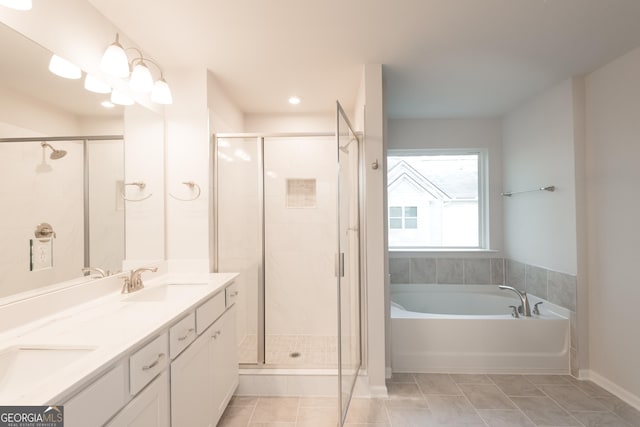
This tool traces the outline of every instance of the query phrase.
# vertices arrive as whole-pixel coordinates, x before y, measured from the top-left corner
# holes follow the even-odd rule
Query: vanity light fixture
[[[153,78],[149,69],[145,63],[143,58],[137,58],[132,61],[132,65],[136,61],[138,61],[136,65],[133,68],[131,75],[130,81],[130,85],[132,89],[139,92],[148,93],[152,91],[154,86]]]
[[[84,88],[89,91],[96,93],[103,94],[107,94],[111,92],[111,87],[106,83],[101,80],[96,78],[89,74],[87,74],[85,78],[84,84]]]
[[[105,108],[114,108],[115,106],[116,105],[111,102],[106,100],[101,102],[101,106],[103,106]]]
[[[76,66],[68,61],[54,54],[51,58],[49,65],[49,70],[54,74],[67,79],[78,79],[82,77],[82,73],[81,69]]]
[[[104,52],[100,65],[101,70],[110,75],[121,78],[128,78],[130,71],[128,58],[123,47],[119,42],[119,35],[117,32],[115,42],[110,45]]]
[[[31,10],[32,8],[32,1],[30,0],[0,0],[0,5],[3,6],[13,9],[20,10]]]
[[[111,103],[118,105],[123,105],[125,106],[134,104],[134,100],[126,94],[116,89],[114,89],[111,93],[111,97],[110,99]]]
[[[293,105],[297,105],[300,104],[301,100],[299,97],[295,96],[291,96],[288,100],[289,103]]]
[[[151,95],[151,100],[156,103],[164,105],[168,105],[172,104],[172,95],[169,87],[163,76],[161,74],[161,78],[155,82]]]
[[[130,87],[135,91],[143,93],[151,93],[151,101],[161,104],[167,105],[172,103],[172,96],[169,86],[164,78],[162,68],[154,61],[145,57],[140,50],[134,47],[124,48],[119,41],[119,36],[117,33],[115,42],[108,47],[103,56],[101,63],[101,69],[108,74],[115,77],[126,78],[130,76]],[[160,71],[160,78],[154,82],[154,79],[149,68],[148,64],[153,64]],[[127,51],[135,51],[137,56],[129,62],[127,55]]]

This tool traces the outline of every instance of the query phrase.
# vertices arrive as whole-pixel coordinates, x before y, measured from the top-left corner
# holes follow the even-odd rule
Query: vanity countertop
[[[237,273],[214,273],[198,275],[165,275],[146,281],[144,290],[128,294],[122,294],[115,289],[101,297],[67,308],[0,334],[0,405],[31,405],[60,404],[74,393],[111,367],[120,358],[138,347],[209,298],[221,291],[235,279]],[[82,356],[54,372],[47,372],[42,378],[34,380],[20,392],[15,393],[7,387],[13,374],[9,353],[11,349],[25,349],[62,349],[81,350]],[[117,285],[120,281],[113,281]]]

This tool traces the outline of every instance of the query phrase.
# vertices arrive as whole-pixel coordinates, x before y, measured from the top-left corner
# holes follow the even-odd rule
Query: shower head
[[[349,146],[350,146],[352,142],[357,141],[357,138],[353,137],[351,138],[350,138],[349,142],[342,146],[340,146],[338,147],[340,151],[342,151],[347,154],[349,154]]]
[[[41,145],[44,149],[44,147],[48,147],[53,151],[50,155],[50,159],[55,160],[59,159],[65,156],[68,153],[64,150],[60,150],[56,149],[49,144],[45,142],[42,142]]]

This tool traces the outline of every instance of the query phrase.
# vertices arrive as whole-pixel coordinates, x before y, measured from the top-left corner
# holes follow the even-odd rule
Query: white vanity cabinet
[[[238,384],[238,357],[237,353],[235,307],[226,308],[225,293],[221,293],[205,303],[196,311],[198,329],[201,333],[195,341],[171,363],[171,416],[172,426],[183,426],[206,427],[216,425]],[[206,323],[215,320],[209,327]],[[222,310],[220,310],[220,301],[222,301]]]
[[[236,309],[234,304],[238,292],[236,286],[231,282],[221,286],[213,296],[198,301],[188,309],[176,313],[163,328],[149,335],[141,344],[130,348],[116,360],[114,365],[63,403],[65,410],[65,426],[70,427],[171,427],[211,427],[217,424],[238,384],[238,353],[236,339]]]
[[[213,401],[217,411],[216,422],[220,419],[238,385],[238,354],[236,350],[236,309],[233,305],[221,318],[216,321],[212,327],[210,346],[211,359],[213,363],[212,368],[212,378],[214,386],[214,394]]]
[[[170,427],[169,386],[169,375],[167,369],[155,379],[138,395],[117,414],[106,426],[109,427]]]

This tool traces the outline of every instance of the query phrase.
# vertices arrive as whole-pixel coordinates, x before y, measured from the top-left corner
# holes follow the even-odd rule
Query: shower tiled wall
[[[576,308],[577,280],[576,276],[550,270],[509,259],[497,258],[443,258],[421,257],[395,257],[391,256],[389,261],[391,284],[432,284],[509,285],[570,310],[571,336],[571,365],[573,375],[577,374],[576,370],[577,364],[575,358],[577,353]]]

